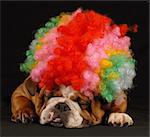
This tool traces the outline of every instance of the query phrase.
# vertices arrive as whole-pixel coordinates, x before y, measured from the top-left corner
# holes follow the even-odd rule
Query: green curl
[[[104,98],[109,102],[111,102],[114,98],[116,89],[115,88],[114,84],[112,80],[103,80],[103,84],[101,86],[102,90],[101,94],[103,98]]]

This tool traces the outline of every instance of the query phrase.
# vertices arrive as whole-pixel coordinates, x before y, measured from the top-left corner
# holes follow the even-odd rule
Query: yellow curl
[[[112,62],[107,59],[102,59],[100,62],[100,67],[104,69],[109,68],[113,66]]]
[[[36,61],[32,64],[31,65],[31,69],[35,68],[37,64],[37,61]]]
[[[110,50],[106,50],[105,53],[109,56],[121,54],[127,55],[128,57],[129,53],[128,52],[123,50],[119,50],[109,49]]]
[[[39,44],[37,45],[36,45],[35,49],[36,51],[40,50],[42,46]]]
[[[109,80],[118,79],[119,79],[119,74],[118,74],[115,72],[111,72],[108,77]]]
[[[104,77],[105,71],[104,69],[101,69],[99,73],[100,76],[103,77]]]
[[[71,15],[65,14],[63,15],[62,15],[59,22],[59,26],[62,25],[67,24],[71,19]]]

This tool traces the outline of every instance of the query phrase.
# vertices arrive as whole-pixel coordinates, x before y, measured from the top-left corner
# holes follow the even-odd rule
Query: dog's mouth
[[[63,127],[64,125],[60,117],[57,117],[53,118],[53,119],[50,123],[50,125],[58,127]]]
[[[47,126],[51,125],[55,127],[64,127],[64,125],[60,117],[53,117],[52,120],[44,124],[44,125],[48,125]]]

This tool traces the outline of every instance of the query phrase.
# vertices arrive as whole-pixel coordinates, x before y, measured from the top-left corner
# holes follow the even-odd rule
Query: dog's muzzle
[[[82,125],[83,119],[81,115],[80,116],[81,110],[81,109],[79,105],[75,102],[70,99],[62,97],[54,97],[50,99],[49,100],[45,108],[42,112],[40,118],[40,122],[41,124],[45,124],[49,123],[51,125],[59,127],[65,126],[67,128],[78,128]]]

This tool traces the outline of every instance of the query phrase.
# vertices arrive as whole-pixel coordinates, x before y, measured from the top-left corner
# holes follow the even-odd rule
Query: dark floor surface
[[[10,121],[10,114],[9,116],[4,112],[1,118],[2,124],[2,136],[15,136],[13,137],[20,136],[26,136],[24,137],[31,136],[36,136],[34,137],[43,136],[70,136],[68,137],[73,136],[149,136],[149,115],[147,110],[138,109],[134,108],[130,108],[128,111],[128,113],[134,120],[134,125],[129,127],[122,127],[124,128],[118,127],[112,127],[108,126],[100,125],[95,126],[82,129],[68,129],[51,127],[46,125],[46,126],[41,125],[36,123],[28,124],[16,124]]]

